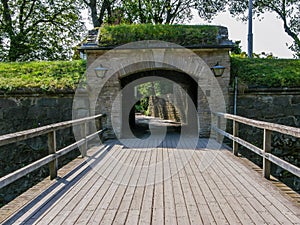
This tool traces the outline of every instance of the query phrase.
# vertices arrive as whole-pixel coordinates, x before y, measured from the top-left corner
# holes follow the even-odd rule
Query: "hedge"
[[[262,87],[275,87],[273,88],[282,87],[300,87],[300,60],[294,59],[261,59],[257,58],[253,59],[233,57],[231,57],[231,77],[238,76],[240,81],[247,85],[249,87],[255,87],[253,88]]]

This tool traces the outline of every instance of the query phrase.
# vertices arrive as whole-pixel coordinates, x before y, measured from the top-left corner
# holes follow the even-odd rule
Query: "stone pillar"
[[[90,116],[90,110],[89,97],[87,91],[83,89],[82,91],[80,90],[78,90],[77,98],[73,100],[73,117],[74,119],[87,117]]]
[[[122,107],[121,105],[122,115],[121,130],[122,130],[121,134],[122,136],[120,137],[130,137],[131,132],[127,132],[130,131],[135,125],[135,107],[134,107],[136,102],[134,94],[134,89],[132,88],[124,88],[122,92],[122,103],[121,101]]]
[[[188,107],[187,100],[187,96],[186,92],[182,90],[183,88],[184,87],[180,87],[178,84],[174,84],[173,86],[174,100],[174,104],[177,108],[178,112],[179,111],[181,123],[184,124],[188,123],[187,119]]]
[[[210,133],[211,117],[211,113],[210,111],[208,102],[205,96],[210,94],[208,93],[204,94],[199,85],[198,90],[198,105],[197,109],[198,113],[199,121],[198,123],[200,127],[200,131],[199,136],[202,137],[208,137]]]

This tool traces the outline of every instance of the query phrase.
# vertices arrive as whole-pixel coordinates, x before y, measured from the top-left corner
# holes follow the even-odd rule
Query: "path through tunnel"
[[[120,80],[122,91],[122,136],[125,137],[133,135],[141,139],[146,138],[151,134],[149,126],[154,129],[161,130],[166,129],[167,133],[180,133],[183,126],[188,126],[191,124],[198,124],[197,115],[188,116],[191,109],[197,109],[198,89],[198,84],[194,79],[185,73],[172,70],[150,70],[135,73],[122,77]]]

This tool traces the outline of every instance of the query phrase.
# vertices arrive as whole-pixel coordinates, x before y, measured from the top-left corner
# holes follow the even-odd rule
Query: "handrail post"
[[[84,137],[84,142],[81,153],[82,157],[85,157],[87,153],[87,122],[85,122],[81,124],[81,130],[83,139]]]
[[[234,137],[238,137],[239,133],[239,125],[237,121],[233,120],[233,135]],[[233,154],[236,156],[238,156],[238,144],[234,139],[233,141]]]
[[[217,128],[220,129],[221,129],[221,117],[218,115],[216,115],[217,119]],[[217,142],[220,143],[221,143],[222,138],[221,134],[217,131]]]
[[[101,118],[103,117],[99,117],[99,118],[95,120],[96,126],[97,131],[98,129],[101,130],[102,129],[101,122]]]
[[[271,131],[266,129],[264,129],[264,133],[263,146],[264,153],[270,153],[271,151]],[[266,179],[270,179],[271,165],[271,163],[267,158],[265,154],[263,156],[263,175]]]
[[[53,132],[48,133],[48,150],[49,154],[55,154],[56,152],[56,147],[57,149],[56,142],[56,131],[51,131]],[[58,167],[57,159],[56,158],[49,162],[50,178],[51,180],[56,178],[57,177],[57,173]]]

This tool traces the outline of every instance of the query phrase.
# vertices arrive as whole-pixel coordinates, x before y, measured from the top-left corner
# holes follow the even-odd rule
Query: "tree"
[[[116,0],[82,0],[85,5],[89,10],[91,18],[92,18],[93,26],[95,27],[99,27],[103,24],[104,20],[108,18],[112,18],[112,11],[116,3]]]
[[[300,58],[300,4],[300,0],[254,0],[253,5],[253,11],[255,16],[261,17],[263,13],[268,12],[272,12],[276,13],[278,17],[283,23],[283,27],[285,31],[294,41],[293,45],[288,48],[295,52],[296,57]],[[248,0],[230,0],[230,6],[229,8],[232,15],[237,16],[241,16],[242,19],[247,19]]]
[[[89,9],[94,27],[100,27],[105,21],[111,24],[118,23],[121,21],[127,23],[141,23],[164,24],[182,23],[192,19],[192,8],[197,9],[201,17],[210,20],[216,13],[225,9],[226,4],[224,0],[82,0]]]
[[[170,24],[179,21],[181,22],[188,18],[191,18],[191,6],[190,1],[186,0],[155,0],[157,1],[149,0],[82,0],[88,8],[91,16],[94,27],[99,27],[105,22],[111,24],[120,22],[133,23],[151,23],[158,24],[163,23]]]
[[[194,5],[194,1],[184,0],[155,0],[157,1],[149,0],[140,0],[130,1],[123,1],[123,5],[125,17],[131,23],[144,23],[163,24],[167,24],[180,23],[191,19],[192,17],[191,9]]]
[[[85,30],[82,22],[80,16],[79,4],[78,0],[69,0],[65,1],[51,0],[1,0],[0,5],[0,61],[20,61],[43,60],[59,60],[71,58],[72,52],[72,47],[75,47],[76,42],[80,41]]]
[[[220,12],[225,11],[227,4],[226,0],[195,0],[194,8],[198,10],[198,13],[200,17],[206,20],[210,21]]]
[[[241,43],[241,41],[235,41],[234,44],[233,48],[231,49],[231,53],[236,54],[238,55],[242,53],[242,50],[240,45]]]

